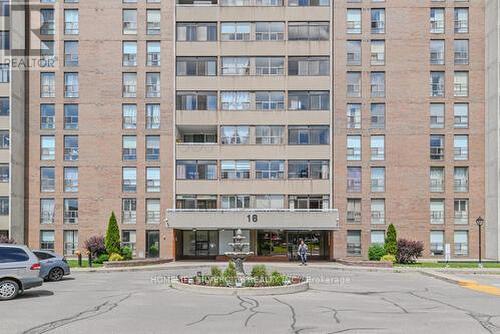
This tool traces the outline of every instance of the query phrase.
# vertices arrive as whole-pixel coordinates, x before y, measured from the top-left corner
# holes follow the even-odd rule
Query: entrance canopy
[[[200,210],[178,209],[170,209],[166,211],[166,226],[170,228],[185,230],[190,229],[267,229],[290,230],[335,230],[339,229],[339,218],[337,209],[319,210],[266,209],[246,209],[226,210],[222,209]]]

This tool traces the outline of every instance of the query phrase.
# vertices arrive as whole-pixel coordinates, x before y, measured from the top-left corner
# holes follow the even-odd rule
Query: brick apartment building
[[[214,258],[224,253],[236,227],[243,229],[256,256],[286,258],[301,237],[308,243],[313,257],[324,259],[367,256],[369,244],[382,243],[387,226],[393,222],[400,236],[425,242],[424,257],[443,257],[447,243],[451,245],[451,258],[478,258],[477,216],[486,216],[485,255],[498,259],[498,144],[498,83],[498,5],[496,1],[462,0],[123,0],[45,1],[26,7],[28,24],[40,32],[30,39],[30,49],[40,49],[38,57],[55,60],[54,66],[33,70],[18,80],[25,87],[26,119],[20,119],[19,145],[26,144],[20,167],[26,177],[23,185],[26,242],[32,247],[50,249],[71,256],[89,236],[104,233],[112,210],[118,215],[123,244],[133,247],[137,257]],[[487,197],[484,178],[493,178]]]

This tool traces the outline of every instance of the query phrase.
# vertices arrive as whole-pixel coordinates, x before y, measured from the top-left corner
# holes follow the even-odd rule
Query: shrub
[[[222,270],[217,266],[212,266],[211,269],[211,276],[214,277],[222,277]]]
[[[6,237],[5,235],[0,235],[0,244],[16,244],[15,240],[11,238]]]
[[[288,278],[284,275],[283,275],[276,271],[272,272],[269,283],[270,286],[282,286],[286,280]]]
[[[132,260],[133,256],[133,253],[131,248],[127,246],[121,249],[121,255],[123,256],[124,260]]]
[[[237,274],[235,264],[231,261],[230,261],[223,275],[226,280],[231,283],[234,284],[237,278]]]
[[[379,260],[381,261],[395,263],[396,261],[396,257],[394,255],[388,254],[386,255],[385,255]]]
[[[84,247],[92,256],[92,258],[97,258],[101,255],[106,253],[106,249],[104,239],[104,237],[100,236],[91,236],[91,237],[87,239],[84,243]]]
[[[268,275],[266,266],[264,265],[254,265],[252,268],[251,272],[251,276],[259,280],[263,280],[267,279]]]
[[[116,219],[114,212],[112,212],[109,221],[106,235],[105,240],[105,244],[106,250],[108,254],[116,253],[119,254],[121,253],[120,236],[119,228]]]
[[[109,260],[110,262],[123,261],[123,256],[117,253],[113,253],[109,256]]]
[[[423,248],[424,250],[423,242],[404,239],[398,239],[397,246],[397,254],[396,258],[398,263],[402,263],[403,264],[408,263],[412,263],[416,262],[417,258],[422,256]]]
[[[150,246],[149,251],[149,256],[152,257],[157,257],[159,253],[159,249],[157,244],[154,244]]]
[[[386,251],[383,245],[375,244],[370,246],[368,252],[369,260],[372,261],[380,261],[381,258],[385,255],[386,255]]]
[[[103,262],[105,262],[109,260],[109,255],[107,254],[102,254],[98,256],[97,259],[95,259],[94,263],[99,264],[103,264]]]
[[[386,253],[392,255],[396,256],[397,254],[397,233],[395,228],[393,224],[390,224],[388,227],[384,245]]]
[[[256,283],[254,278],[248,278],[243,282],[243,286],[246,287],[254,287]]]

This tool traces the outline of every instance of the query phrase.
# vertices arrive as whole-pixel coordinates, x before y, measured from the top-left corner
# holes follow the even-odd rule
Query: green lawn
[[[77,268],[78,266],[78,260],[72,259],[67,259],[68,265],[69,263],[70,268]],[[82,260],[82,266],[83,268],[87,268],[88,266],[88,261],[86,260]],[[93,263],[92,266],[94,268],[102,267],[102,264],[99,264]]]
[[[421,262],[413,264],[395,264],[395,266],[400,267],[426,268],[446,268],[446,263],[428,262]],[[478,268],[477,262],[452,262],[448,264],[448,268]],[[483,268],[500,268],[500,263],[488,262],[483,262]]]

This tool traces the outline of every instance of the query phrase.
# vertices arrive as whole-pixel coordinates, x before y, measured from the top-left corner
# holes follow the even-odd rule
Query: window
[[[147,20],[146,33],[149,35],[159,35],[161,31],[161,11],[159,10],[147,10]]]
[[[381,230],[379,231],[371,231],[371,245],[375,245],[384,246],[385,240],[385,231]]]
[[[137,203],[135,198],[123,198],[122,201],[122,223],[125,224],[136,224],[137,213],[136,210]]]
[[[255,57],[255,75],[284,75],[284,57]]]
[[[154,167],[149,167],[147,168],[146,169],[146,191],[149,192],[160,192],[160,168]]]
[[[285,22],[255,22],[255,39],[258,41],[279,41],[284,40]]]
[[[430,104],[430,128],[434,129],[435,128],[444,128],[445,122],[445,104],[439,103],[432,103],[434,104]]]
[[[136,97],[137,93],[137,73],[123,73],[123,97],[127,97],[131,98]]]
[[[63,214],[64,218],[64,223],[67,224],[77,224],[78,222],[78,209],[79,211],[78,199],[64,199],[64,210]]]
[[[40,128],[43,130],[55,129],[55,108],[54,104],[41,104],[40,107]]]
[[[0,216],[8,216],[9,214],[9,197],[0,197]]]
[[[469,212],[469,200],[467,199],[455,199],[454,202],[454,223],[457,224],[468,224]]]
[[[249,136],[249,126],[221,126],[221,144],[249,144],[250,137]]]
[[[371,72],[370,74],[371,88],[371,97],[384,97],[385,95],[385,72]]]
[[[250,58],[246,57],[222,57],[222,75],[250,75]]]
[[[362,212],[361,209],[361,199],[356,199],[348,198],[347,201],[346,221],[351,224],[356,223],[361,223]]]
[[[347,255],[350,256],[361,256],[361,252],[362,248],[361,243],[361,231],[357,230],[348,230],[347,233],[347,244],[346,242],[347,250]]]
[[[288,6],[329,6],[330,4],[330,0],[288,0]]]
[[[217,57],[177,57],[176,66],[176,76],[217,76]]]
[[[185,91],[187,92],[177,91],[176,106],[177,110],[210,110],[212,111],[217,109],[217,92],[213,91],[198,92],[192,91],[194,92]]]
[[[44,199],[40,199],[40,224],[52,224],[54,223],[55,211],[55,200],[52,198],[42,198]]]
[[[64,66],[71,67],[78,66],[79,62],[79,43],[76,41],[65,41],[64,44]]]
[[[373,135],[370,137],[371,155],[371,160],[376,161],[385,159],[385,136],[377,135]]]
[[[137,10],[135,9],[125,9],[127,10],[123,10],[123,34],[137,34]]]
[[[213,160],[203,161],[205,160],[178,160],[177,163],[177,180],[216,180],[218,175],[217,174],[217,161]]]
[[[250,110],[252,106],[252,97],[250,92],[246,91],[224,91],[220,93],[221,105],[221,110]]]
[[[330,131],[329,126],[289,126],[288,131],[288,145],[328,145],[330,138]]]
[[[149,66],[156,67],[160,66],[161,62],[161,45],[159,41],[148,41],[147,44],[147,61],[146,65]]]
[[[468,231],[454,231],[454,254],[457,256],[467,256],[468,254]]]
[[[64,96],[67,98],[75,98],[79,97],[79,78],[78,73],[64,73],[64,84],[65,89]]]
[[[385,168],[383,167],[372,167],[371,170],[371,192],[384,192],[385,190]]]
[[[159,161],[160,155],[160,136],[146,136],[146,160],[149,161]]]
[[[78,248],[78,231],[72,230],[66,230],[63,235],[64,247],[63,255],[67,256],[71,256],[76,254],[75,253]]]
[[[9,97],[0,97],[0,116],[9,116],[10,114],[10,101]]]
[[[123,44],[123,66],[137,66],[137,42],[135,41],[124,41]]]
[[[256,144],[267,145],[279,145],[283,144],[284,130],[284,126],[256,126],[255,130],[256,134]]]
[[[469,107],[467,103],[458,103],[454,104],[454,127],[457,128],[467,128],[469,120],[468,115],[468,111]]]
[[[40,73],[41,95],[40,97],[45,98],[55,97],[55,73],[51,72],[44,72]]]
[[[348,135],[347,138],[347,145],[346,149],[347,159],[349,161],[357,161],[361,160],[361,136],[357,135]]]
[[[445,177],[444,168],[442,167],[431,167],[430,170],[430,192],[444,192],[445,186]]]
[[[223,160],[220,162],[221,166],[221,179],[250,179],[250,161],[246,160]]]
[[[370,107],[370,112],[371,128],[374,129],[384,129],[385,127],[385,104],[381,103],[372,103]]]
[[[290,160],[288,163],[288,179],[321,179],[325,180],[329,179],[329,160]]]
[[[350,129],[361,129],[361,104],[348,104],[347,107],[347,128]]]
[[[385,63],[385,41],[383,40],[372,40],[370,44],[371,50],[371,65],[375,66],[378,65],[384,65]]]
[[[295,40],[329,40],[329,22],[288,22],[288,40],[292,41]]]
[[[188,41],[192,42],[199,41],[197,42],[210,41],[217,41],[217,24],[210,22],[201,22],[197,23],[177,23],[177,41],[184,42]]]
[[[430,223],[433,224],[444,224],[445,222],[445,201],[442,199],[431,199],[430,204]]]
[[[0,130],[0,149],[9,149],[10,145],[10,137],[9,130]]]
[[[349,40],[346,42],[347,54],[347,65],[350,66],[359,66],[361,65],[362,57],[361,59],[362,54],[361,41],[359,40]]]
[[[122,169],[122,191],[125,192],[136,192],[137,188],[137,172],[135,167],[126,167]]]
[[[430,138],[430,159],[433,160],[443,160],[444,158],[444,135],[431,135]]]
[[[347,166],[347,192],[361,192],[361,187],[362,183],[361,178],[361,167],[353,167],[349,166],[348,168]]]
[[[468,82],[469,80],[469,73],[467,72],[454,72],[454,96],[457,97],[467,97],[468,95],[469,86]]]
[[[468,33],[469,31],[469,23],[468,25],[469,17],[469,12],[468,8],[455,8],[454,11],[454,32],[457,33]]]
[[[77,104],[65,104],[64,107],[64,128],[67,130],[74,130],[78,129],[79,117],[79,108]]]
[[[246,41],[250,40],[251,26],[250,22],[223,22],[220,29],[221,37],[221,41]]]
[[[55,235],[54,231],[51,231],[44,230],[40,231],[40,249],[43,250],[54,251]]]
[[[41,41],[40,46],[40,54],[41,58],[47,61],[51,61],[54,60],[55,54],[55,42],[53,41],[43,40],[45,41]]]
[[[64,10],[64,33],[68,35],[75,35],[79,34],[79,13],[77,9],[68,9]]]
[[[54,35],[55,33],[55,27],[54,10],[52,9],[40,9],[40,16],[41,20],[40,27],[40,31],[42,35]]]
[[[78,178],[78,168],[76,167],[65,167],[64,170],[64,191],[67,192],[77,192],[78,190],[79,183]]]
[[[10,171],[9,164],[0,164],[0,183],[8,183],[10,178]]]
[[[296,209],[299,210],[318,210],[325,209],[329,207],[329,196],[325,195],[326,196],[289,196],[289,208],[292,210]]]
[[[381,34],[385,33],[385,9],[373,9],[372,7],[371,12],[371,33],[374,34]]]
[[[147,104],[146,107],[146,129],[159,129],[160,127],[160,105],[158,104]]]
[[[122,236],[121,243],[123,248],[126,247],[130,248],[132,250],[132,254],[135,255],[136,251],[136,231],[126,230],[122,230]]]
[[[122,159],[125,161],[133,161],[137,160],[137,140],[136,136],[123,136],[122,139]]]
[[[431,8],[430,11],[430,32],[436,34],[443,34],[445,31],[445,16],[444,9],[442,8]]]
[[[75,161],[79,159],[79,145],[78,136],[64,136],[64,160],[67,161]]]
[[[430,64],[435,65],[444,65],[445,63],[445,41],[443,40],[431,40],[430,43]]]
[[[361,9],[347,9],[347,33],[350,34],[360,34],[361,32],[362,27],[361,22]]]
[[[149,224],[159,224],[160,222],[160,200],[158,199],[146,199],[146,223]]]
[[[198,130],[201,132],[199,133],[185,133],[181,134],[180,138],[182,143],[206,143],[213,144],[217,143],[217,134],[215,130],[213,130],[214,132],[203,133],[203,130]]]
[[[361,72],[348,72],[347,75],[347,96],[350,97],[361,97]]]
[[[221,196],[221,208],[224,209],[245,209],[250,208],[250,196],[246,195],[223,195],[225,196]]]
[[[372,199],[371,202],[371,224],[384,224],[385,222],[385,200],[383,199]]]
[[[329,91],[288,91],[288,110],[329,110],[330,102],[330,96]]]
[[[443,255],[444,253],[444,231],[431,231],[430,234],[430,247],[431,255]]]
[[[0,83],[9,83],[10,81],[10,65],[8,64],[0,64]]]
[[[457,192],[468,192],[469,186],[469,171],[468,167],[455,167],[454,170],[454,191]]]
[[[160,97],[160,73],[146,73],[146,97],[151,98]]]
[[[285,95],[283,91],[256,91],[255,94],[255,110],[285,110]]]
[[[455,135],[454,138],[454,160],[468,160],[468,136],[466,135]]]
[[[4,0],[0,1],[0,16],[4,16],[6,17],[10,16],[10,7],[9,0]]]
[[[126,104],[122,105],[122,125],[123,129],[136,129],[137,121],[137,106],[134,104]]]
[[[469,62],[469,41],[467,40],[455,40],[454,43],[454,63],[457,65],[468,64]]]
[[[41,152],[40,159],[46,161],[51,160],[55,160],[55,137],[53,136],[41,136],[40,139],[40,148]]]
[[[55,190],[55,171],[54,167],[41,167],[40,170],[40,174],[41,192],[54,192]]]
[[[285,169],[285,162],[282,160],[260,160],[255,162],[255,179],[284,179]]]
[[[255,197],[255,208],[258,209],[280,209],[284,208],[284,204],[285,204],[283,195],[258,195],[256,196]]]
[[[217,195],[176,195],[176,209],[195,209],[199,210],[210,209],[217,209]]]

